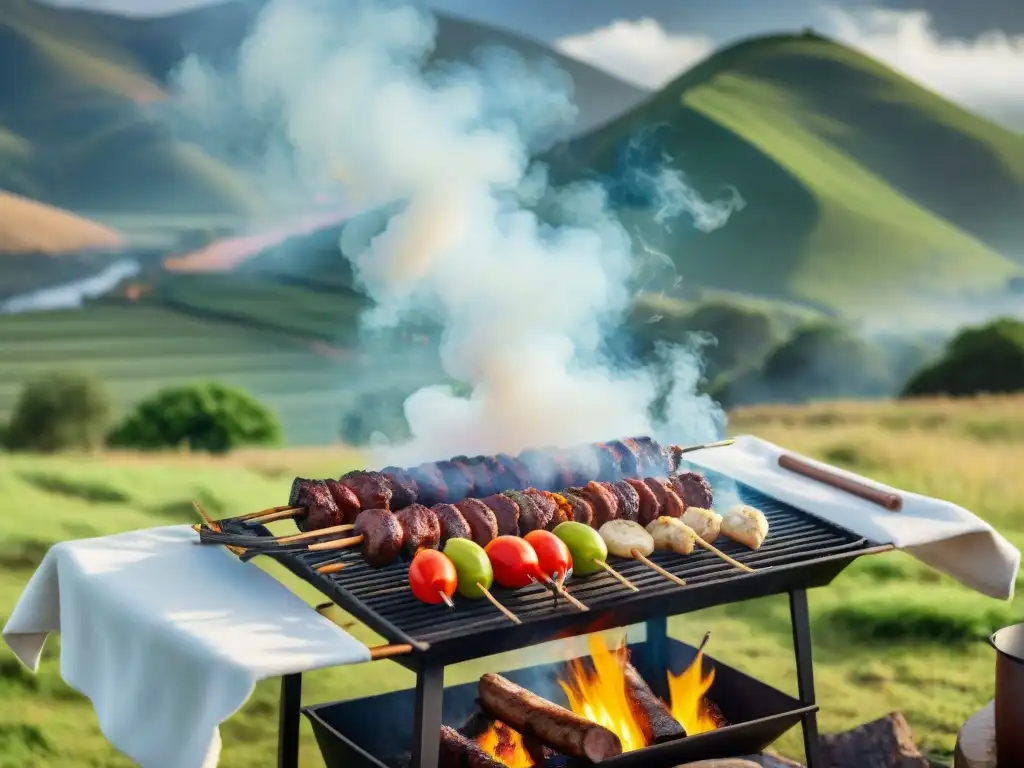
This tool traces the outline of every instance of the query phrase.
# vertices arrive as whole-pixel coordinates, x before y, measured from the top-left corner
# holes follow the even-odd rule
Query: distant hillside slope
[[[131,50],[132,22],[104,15],[56,9],[27,0],[0,0],[0,186],[64,207],[129,211],[253,213],[261,205],[238,175],[194,147],[175,141],[151,114],[149,106],[165,97],[164,89]]]
[[[115,248],[122,245],[122,237],[118,232],[75,215],[19,196],[0,191],[0,254],[57,254],[76,253],[89,250]]]
[[[862,309],[953,290],[994,288],[1020,269],[999,251],[1024,240],[1024,139],[946,101],[857,52],[816,36],[779,36],[748,41],[715,54],[630,113],[560,149],[549,158],[562,180],[597,174],[622,180],[628,163],[667,151],[701,191],[712,198],[733,185],[748,203],[724,228],[706,236],[658,233],[649,209],[636,195],[623,197],[626,220],[637,225],[653,243],[665,247],[688,282],[756,293],[791,297],[847,309]],[[635,141],[646,133],[652,144]]]

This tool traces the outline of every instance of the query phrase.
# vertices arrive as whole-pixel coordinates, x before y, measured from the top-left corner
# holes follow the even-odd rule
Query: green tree
[[[110,435],[110,444],[117,447],[153,450],[175,447],[185,444],[192,450],[222,453],[248,445],[279,445],[282,441],[282,429],[274,413],[245,391],[213,382],[207,382],[165,389],[142,401]]]
[[[111,401],[101,381],[88,374],[72,371],[56,371],[44,375],[25,384],[14,407],[11,419],[4,432],[4,444],[11,450],[49,452],[78,449],[92,449],[102,445],[113,418],[113,411]]]
[[[1024,390],[1024,322],[1008,318],[1002,318],[983,326],[961,330],[948,344],[940,359],[918,371],[906,384],[902,393],[906,396],[937,395],[965,396],[981,393],[1010,393]]]

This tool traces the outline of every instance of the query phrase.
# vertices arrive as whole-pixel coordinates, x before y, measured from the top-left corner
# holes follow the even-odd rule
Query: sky
[[[752,35],[809,27],[858,48],[946,96],[1017,127],[1024,127],[1024,3],[1020,0],[874,0],[877,5],[865,0],[713,0],[426,0],[422,0],[438,10],[500,26],[543,40],[562,52],[639,85],[656,89],[721,45]],[[210,0],[54,0],[60,4],[148,14],[169,12],[205,4]]]

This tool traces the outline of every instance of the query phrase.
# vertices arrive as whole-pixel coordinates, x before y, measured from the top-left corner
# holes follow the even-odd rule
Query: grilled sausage
[[[494,513],[488,506],[478,499],[469,498],[459,501],[455,505],[463,515],[470,527],[472,540],[483,548],[498,535],[498,524]]]
[[[355,522],[354,534],[363,536],[361,548],[364,559],[371,567],[380,568],[391,564],[398,556],[402,549],[404,541],[404,530],[395,514],[385,509],[369,509],[360,513]]]
[[[653,477],[647,477],[645,482],[652,492],[657,498],[661,507],[661,511],[660,516],[681,517],[685,511],[685,505],[669,484],[667,480]]]
[[[407,556],[411,558],[421,549],[436,549],[440,546],[441,534],[440,523],[436,514],[429,508],[421,504],[413,504],[398,511],[395,515],[404,532],[403,548]]]
[[[441,503],[430,507],[438,519],[441,531],[441,544],[446,543],[449,539],[456,538],[472,539],[472,532],[467,520],[455,505],[445,503]]]
[[[627,478],[626,481],[636,492],[638,496],[639,512],[637,522],[646,526],[661,516],[661,506],[658,498],[651,489],[642,479],[636,478]]]
[[[640,501],[638,493],[626,480],[621,480],[612,484],[612,489],[618,498],[619,504],[619,510],[618,515],[619,519],[623,519],[635,522],[639,521],[639,511]]]
[[[591,504],[594,514],[591,526],[598,529],[606,523],[617,518],[618,510],[618,501],[617,497],[607,484],[594,481],[590,481],[582,490],[583,495]]]
[[[296,526],[303,531],[317,530],[335,525],[341,524],[341,513],[325,481],[302,478],[294,478],[289,495],[289,507],[304,507],[306,512],[296,519]]]
[[[515,500],[504,493],[499,493],[480,499],[494,514],[497,522],[499,535],[519,536],[519,507]]]

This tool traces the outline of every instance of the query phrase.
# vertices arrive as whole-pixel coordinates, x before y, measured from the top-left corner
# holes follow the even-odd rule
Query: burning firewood
[[[488,755],[480,746],[461,735],[458,731],[446,726],[441,726],[441,732],[439,758],[439,765],[449,768],[506,768],[504,764]]]
[[[624,674],[627,694],[631,709],[643,732],[647,744],[651,745],[687,736],[685,728],[673,717],[668,707],[651,689],[632,663],[626,662],[624,669]]]
[[[596,763],[622,754],[622,743],[615,733],[525,689],[494,673],[488,673],[481,677],[479,684],[479,700],[484,711],[518,731],[525,738],[532,738],[566,756],[584,758]]]

